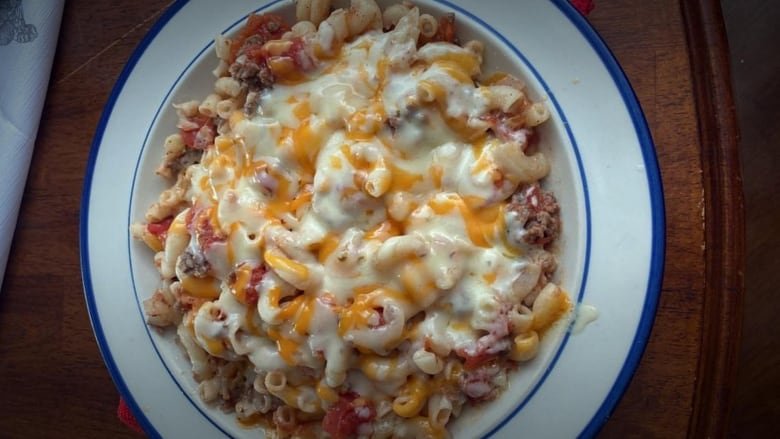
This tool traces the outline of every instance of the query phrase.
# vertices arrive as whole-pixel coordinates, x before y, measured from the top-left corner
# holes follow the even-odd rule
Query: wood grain
[[[777,335],[777,317],[780,312],[780,297],[777,293],[777,286],[780,282],[780,206],[780,192],[772,189],[780,186],[780,174],[776,170],[780,160],[780,104],[780,83],[776,80],[780,67],[780,58],[767,55],[767,48],[773,47],[780,38],[780,3],[769,0],[724,0],[722,4],[731,54],[732,75],[740,132],[740,147],[744,183],[746,238],[745,291],[738,369],[729,436],[741,438],[768,437],[780,437],[780,339]]]
[[[87,156],[98,119],[111,88],[128,57],[164,6],[165,2],[129,2],[118,8],[114,1],[70,0],[64,12],[57,52],[10,258],[0,298],[0,438],[94,437],[138,437],[116,419],[117,392],[103,364],[89,323],[82,291],[79,266],[78,229],[80,196]]]
[[[728,49],[719,1],[712,1],[682,3],[693,73],[694,92],[699,116],[699,131],[704,177],[705,193],[720,202],[705,203],[706,233],[706,277],[702,342],[692,421],[688,429],[691,436],[710,437],[724,437],[727,431],[736,370],[743,290],[744,246],[744,216],[740,165],[737,146],[737,130],[728,59]]]
[[[77,432],[80,437],[138,437],[115,419],[117,395],[100,357],[91,330],[81,289],[77,234],[80,193],[91,138],[106,98],[125,61],[167,3],[163,0],[147,0],[123,4],[120,11],[113,2],[74,0],[67,3],[53,73],[0,302],[0,437],[60,437],[65,432]],[[680,2],[673,0],[601,2],[589,18],[623,66],[645,111],[657,149],[665,191],[667,229],[667,263],[657,316],[644,357],[624,397],[601,432],[601,437],[683,437],[697,429],[697,404],[703,403],[701,388],[697,385],[701,352],[707,352],[711,319],[718,317],[704,299],[711,285],[713,255],[705,250],[705,239],[727,232],[726,224],[710,221],[703,215],[729,195],[712,189],[711,184],[712,157],[702,153],[701,112],[697,114],[697,91]]]
[[[601,433],[604,438],[655,437],[663,438],[684,437],[690,426],[702,327],[702,316],[704,280],[704,234],[702,169],[695,107],[692,95],[691,68],[688,57],[683,24],[678,2],[672,1],[637,2],[626,8],[622,2],[600,2],[589,19],[619,60],[634,88],[647,118],[656,147],[664,187],[666,211],[666,265],[662,292],[654,326],[643,359],[625,395]]]

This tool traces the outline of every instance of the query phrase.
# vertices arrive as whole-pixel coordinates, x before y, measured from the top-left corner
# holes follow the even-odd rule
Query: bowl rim
[[[600,430],[625,392],[645,349],[654,321],[663,277],[665,246],[665,212],[660,171],[651,134],[637,98],[625,74],[612,53],[599,35],[581,14],[566,0],[550,0],[574,26],[595,52],[610,75],[622,98],[636,133],[644,162],[650,198],[652,232],[650,266],[644,304],[630,350],[606,397],[579,436],[592,437]],[[150,437],[160,437],[160,435],[136,402],[122,376],[109,348],[97,310],[89,266],[88,231],[89,203],[95,166],[103,135],[117,99],[123,90],[125,83],[147,48],[166,25],[190,0],[178,0],[163,12],[134,50],[117,79],[101,114],[91,146],[85,173],[80,212],[79,238],[81,270],[84,293],[91,324],[101,355],[120,394],[131,410],[139,424]],[[513,45],[489,25],[468,11],[446,0],[431,0],[460,13],[467,15],[509,46],[511,50],[516,51]],[[499,422],[486,436],[496,432],[517,413],[519,406]],[[259,9],[266,9],[284,0],[274,0],[261,5]],[[231,435],[212,422],[220,430],[230,438]],[[200,57],[201,52],[193,58],[193,62]],[[557,358],[553,358],[550,364],[550,369]],[[540,385],[544,377],[536,385]]]

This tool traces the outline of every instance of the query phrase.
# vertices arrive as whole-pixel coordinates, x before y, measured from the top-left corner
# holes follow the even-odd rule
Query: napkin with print
[[[136,432],[143,433],[142,429],[134,417],[132,412],[124,400],[120,398],[119,404],[118,406],[117,413],[119,420]],[[593,0],[570,0],[571,4],[582,14],[587,16],[595,7]]]
[[[4,178],[0,188],[0,286],[3,279],[21,200],[47,89],[58,36],[64,0],[31,1],[15,0],[0,0],[0,67],[0,137],[0,174]]]

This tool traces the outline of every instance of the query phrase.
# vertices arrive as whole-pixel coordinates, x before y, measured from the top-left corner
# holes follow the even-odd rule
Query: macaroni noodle
[[[539,185],[551,170],[534,129],[551,116],[545,104],[531,101],[522,81],[507,74],[484,75],[481,69],[484,47],[478,40],[459,45],[453,14],[435,17],[406,2],[382,10],[371,0],[352,0],[349,8],[331,11],[331,0],[297,0],[295,11],[299,22],[291,27],[276,15],[251,15],[240,33],[216,38],[217,80],[203,100],[176,104],[179,132],[165,138],[158,175],[173,182],[130,233],[153,250],[162,285],[143,305],[150,325],[175,327],[177,338],[189,358],[201,398],[234,411],[242,424],[261,424],[272,437],[447,437],[446,427],[468,403],[494,399],[506,385],[506,371],[536,357],[544,332],[571,309],[567,294],[553,282],[557,263],[551,249],[560,231],[559,207],[553,195]]]

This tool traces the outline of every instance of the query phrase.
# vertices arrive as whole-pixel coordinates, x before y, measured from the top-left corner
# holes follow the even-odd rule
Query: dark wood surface
[[[726,37],[719,2],[713,1],[696,5],[692,2],[683,3],[683,12],[694,81],[694,95],[698,111],[700,143],[702,147],[704,194],[721,194],[717,202],[705,203],[705,280],[702,343],[694,403],[693,421],[689,427],[689,435],[697,434],[703,437],[722,437],[727,433],[728,422],[713,422],[712,419],[727,419],[732,398],[739,338],[743,282],[744,246],[743,201],[737,139],[736,115],[732,96]]]
[[[623,66],[639,98],[655,139],[665,190],[667,233],[666,271],[655,324],[642,361],[623,399],[601,432],[601,437],[678,437],[724,431],[733,373],[731,358],[736,334],[725,329],[737,314],[741,289],[741,212],[732,211],[740,205],[738,167],[735,156],[734,125],[727,74],[723,64],[724,46],[712,45],[721,41],[719,12],[712,1],[687,2],[684,8],[675,0],[600,1],[589,18]],[[71,0],[66,5],[57,53],[23,203],[0,298],[0,437],[136,437],[118,421],[115,414],[118,395],[101,359],[91,330],[82,293],[78,251],[79,207],[84,170],[92,136],[108,94],[129,55],[169,2],[161,0],[126,2]]]
[[[780,312],[780,294],[776,293],[780,280],[780,202],[780,174],[776,171],[780,159],[780,84],[777,80],[780,70],[780,57],[767,55],[780,39],[780,3],[773,0],[723,0],[723,14],[727,25],[731,56],[733,84],[741,134],[740,147],[742,162],[746,211],[746,255],[744,312],[739,359],[730,435],[734,437],[780,437],[780,340],[778,336],[777,319]]]

